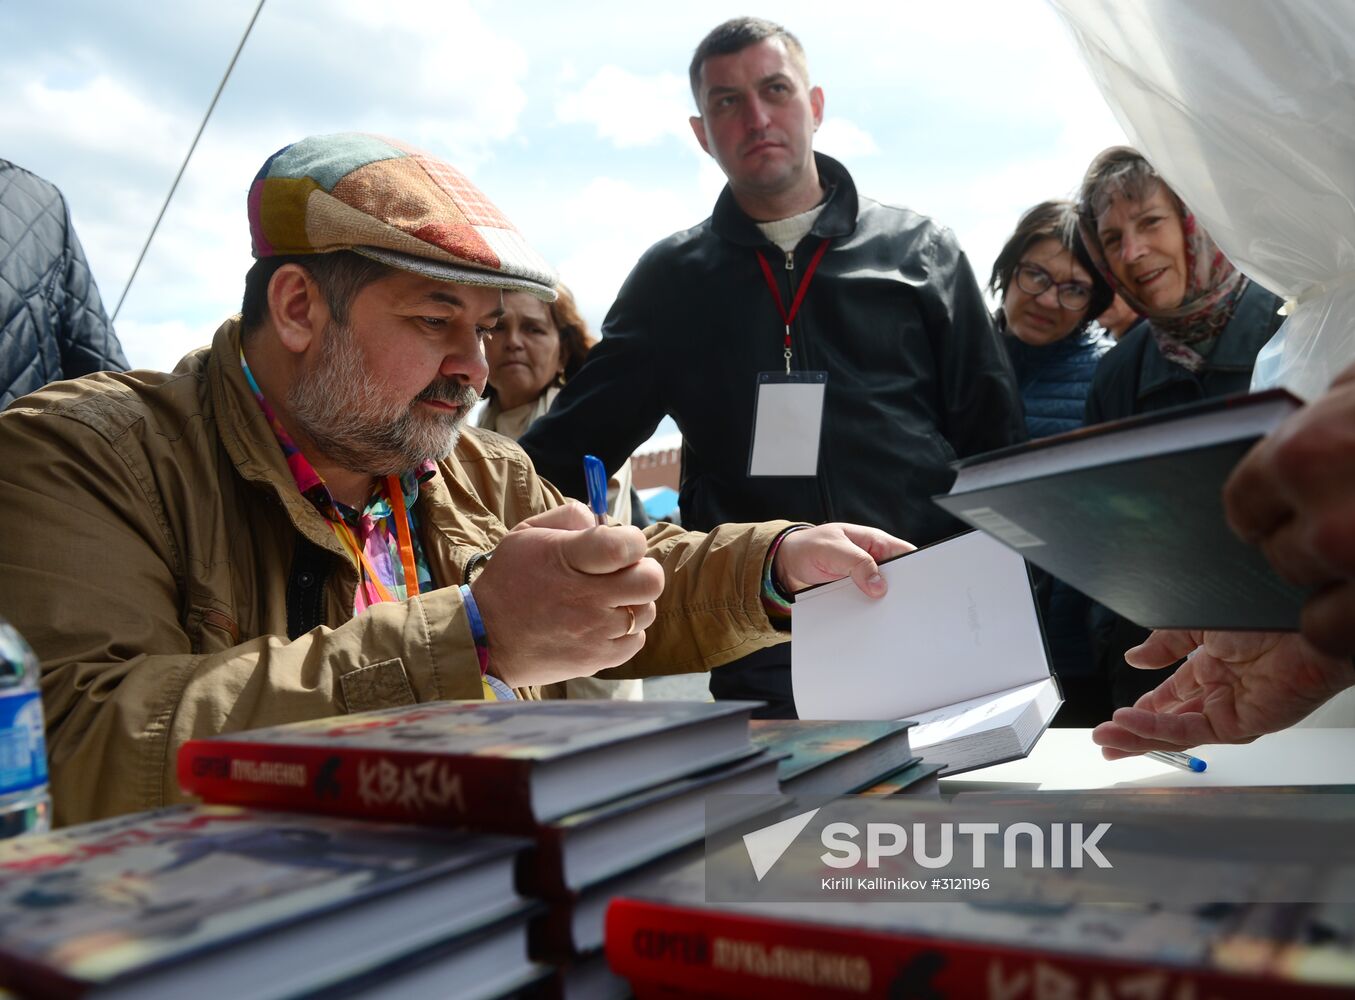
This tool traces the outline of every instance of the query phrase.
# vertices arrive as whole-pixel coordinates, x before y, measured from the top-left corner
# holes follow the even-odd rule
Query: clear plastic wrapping
[[[1355,360],[1355,79],[1350,71],[1355,44],[1355,3],[1315,0],[1049,0],[1070,28],[1102,93],[1130,139],[1191,208],[1224,252],[1249,276],[1287,300],[1288,318],[1258,357],[1252,388],[1283,386],[1308,399],[1323,391],[1338,372]]]

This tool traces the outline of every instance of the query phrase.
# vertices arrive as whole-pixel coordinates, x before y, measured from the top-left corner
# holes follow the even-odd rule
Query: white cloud
[[[563,280],[572,288],[587,320],[596,328],[637,259],[654,243],[671,233],[692,226],[708,214],[710,206],[695,187],[683,193],[670,188],[640,186],[610,177],[597,177],[563,205],[561,222],[579,235],[570,254],[557,264]]]
[[[685,66],[697,41],[728,9],[699,1],[656,13],[614,0],[589,5],[587,31],[578,31],[579,11],[540,0],[492,7],[468,0],[339,0],[326,8],[324,37],[316,38],[314,10],[291,3],[266,6],[139,276],[119,323],[137,364],[165,363],[201,341],[238,302],[241,279],[249,261],[243,197],[263,157],[304,134],[351,129],[383,132],[425,147],[467,171],[555,261],[596,324],[638,256],[653,242],[708,216],[725,178],[691,137]],[[841,0],[832,19],[806,0],[784,0],[775,15],[805,41],[814,78],[827,89],[828,113],[815,145],[847,162],[864,194],[915,207],[954,227],[982,272],[1023,207],[1070,190],[1091,155],[1120,135],[1061,24],[1040,0],[894,4]],[[62,186],[109,307],[115,301],[247,16],[201,0],[187,0],[172,12],[110,14],[92,0],[72,0],[84,12],[62,20],[0,3],[0,35],[22,21],[27,32],[0,65],[2,155],[37,170]]]
[[[161,371],[170,371],[186,353],[198,347],[209,345],[217,324],[192,325],[178,320],[150,323],[131,320],[119,323],[117,333],[132,367]]]
[[[6,143],[23,144],[59,141],[82,154],[111,154],[120,159],[134,159],[146,165],[173,164],[191,133],[184,135],[183,123],[128,84],[101,72],[70,86],[54,85],[43,79],[19,81],[13,68],[0,76],[0,87],[10,96],[0,104],[0,134],[6,135]]]
[[[494,144],[516,135],[528,99],[524,84],[529,68],[527,53],[504,23],[490,24],[468,0],[408,0],[384,4],[360,0],[341,0],[325,7],[326,26],[318,44],[298,46],[295,40],[315,34],[314,10],[303,4],[266,9],[237,69],[239,88],[229,110],[238,114],[247,92],[254,107],[265,107],[289,124],[290,138],[322,131],[361,129],[391,135],[449,157],[458,166],[471,171],[490,158]],[[286,100],[272,100],[270,95],[287,95]]]
[[[250,262],[244,197],[251,179],[268,154],[306,134],[356,129],[392,135],[441,155],[473,175],[496,155],[496,146],[517,136],[526,104],[527,53],[502,24],[491,25],[467,0],[404,0],[396,5],[343,0],[327,6],[324,36],[314,44],[297,45],[315,32],[314,12],[292,4],[268,6],[256,25],[150,249],[116,325],[134,365],[157,365],[176,359],[239,305],[242,277]],[[158,47],[168,54],[184,41],[157,21],[127,25],[136,41],[108,34],[69,43],[53,27],[51,43],[8,58],[0,66],[0,135],[5,135],[3,154],[49,178],[63,190],[110,314],[235,44],[225,36],[167,90],[154,57]],[[208,15],[207,0],[186,0],[202,16]]]
[[[655,144],[670,136],[676,138],[686,146],[693,143],[688,121],[692,112],[686,77],[673,73],[637,75],[612,64],[601,68],[578,89],[561,96],[556,104],[556,119],[563,124],[588,124],[594,126],[598,135],[621,149]]]
[[[841,160],[849,161],[878,153],[880,148],[870,133],[848,119],[826,116],[816,135],[814,145],[815,149]]]

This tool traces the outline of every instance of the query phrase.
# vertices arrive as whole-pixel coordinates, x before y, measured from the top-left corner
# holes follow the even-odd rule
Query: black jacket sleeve
[[[1027,440],[1027,434],[1019,393],[1009,357],[999,337],[966,255],[949,229],[939,229],[926,251],[934,278],[927,286],[933,293],[924,303],[937,361],[939,387],[944,407],[943,433],[959,456],[974,455]]]
[[[603,324],[601,342],[591,351],[585,363],[556,398],[549,412],[536,421],[519,442],[532,460],[539,474],[567,495],[586,501],[587,495],[582,473],[582,456],[589,453],[601,459],[609,472],[617,468],[651,435],[666,412],[658,370],[661,337],[662,285],[648,275],[648,254],[629,275]]]

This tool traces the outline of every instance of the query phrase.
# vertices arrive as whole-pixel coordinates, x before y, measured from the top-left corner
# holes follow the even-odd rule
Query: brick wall
[[[633,483],[636,489],[644,489],[663,486],[678,490],[681,458],[681,448],[679,446],[632,456],[631,462]]]

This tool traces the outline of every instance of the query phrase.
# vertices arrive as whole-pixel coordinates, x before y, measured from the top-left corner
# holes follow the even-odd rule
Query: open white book
[[[913,749],[931,763],[944,763],[946,775],[1025,756],[1051,721],[1063,699],[1050,670],[1048,653],[1024,558],[983,533],[969,531],[880,565],[890,591],[878,602],[861,593],[849,578],[796,594],[792,644],[792,671],[795,702],[801,719],[858,720],[908,718],[919,723],[910,733]]]

